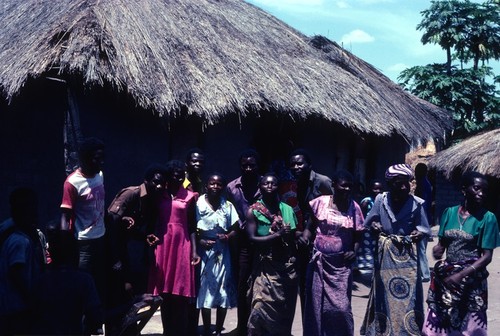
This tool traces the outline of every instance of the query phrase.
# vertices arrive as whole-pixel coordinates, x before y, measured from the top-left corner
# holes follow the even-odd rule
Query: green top
[[[292,207],[280,201],[279,206],[281,214],[284,224],[289,224],[292,230],[296,229],[297,219]],[[254,210],[253,209],[253,213],[257,220],[257,236],[266,236],[270,234],[271,225],[271,221],[258,211]],[[265,206],[262,200],[257,201]]]
[[[498,223],[494,214],[488,211],[485,212],[483,216],[478,218],[471,215],[463,222],[462,228],[460,227],[458,210],[459,212],[459,206],[456,206],[445,209],[441,218],[438,236],[442,239],[445,235],[445,231],[450,230],[457,230],[465,232],[473,236],[475,243],[476,241],[477,246],[483,249],[493,249],[500,246],[500,240]]]

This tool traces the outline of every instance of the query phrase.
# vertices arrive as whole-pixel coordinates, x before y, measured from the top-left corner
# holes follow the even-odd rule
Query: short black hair
[[[175,160],[175,159],[167,162],[167,163],[165,166],[165,173],[168,180],[173,174],[176,170],[181,170],[185,172],[186,169],[185,164],[185,163],[179,160]]]
[[[27,202],[31,203],[36,204],[38,200],[36,192],[31,188],[27,187],[18,187],[12,191],[9,196],[9,202],[12,212],[23,211],[24,207]]]
[[[427,172],[428,172],[428,168],[426,164],[421,162],[415,166],[415,177],[422,177],[426,176]]]
[[[205,155],[203,151],[199,148],[198,147],[194,147],[194,148],[189,149],[186,153],[185,161],[188,162],[191,160],[191,156],[196,153],[200,154],[204,156]]]
[[[472,171],[468,172],[467,172],[462,175],[461,183],[462,187],[466,188],[474,184],[474,179],[479,178],[484,180],[487,182],[488,182],[487,177],[484,175],[478,172]]]
[[[158,163],[151,163],[147,168],[144,174],[144,180],[149,181],[153,179],[156,174],[161,174],[161,175],[166,177],[166,166]]]
[[[256,159],[257,165],[260,165],[260,159],[261,159],[259,154],[255,149],[249,148],[251,149],[247,149],[241,152],[238,158],[238,163],[240,164],[242,159],[251,157]]]
[[[78,151],[78,153],[80,161],[86,161],[91,158],[94,153],[98,150],[103,150],[104,148],[104,144],[100,139],[93,137],[83,139],[79,144]]]
[[[216,171],[211,173],[208,176],[207,181],[207,185],[210,178],[212,178],[214,176],[219,176],[221,179],[223,184],[226,185],[227,183],[227,181],[224,175],[219,172]]]
[[[260,177],[259,184],[263,181],[268,177],[272,177],[276,179],[279,184],[279,179],[277,175],[273,172],[269,172],[265,173],[261,178]]]
[[[340,169],[340,170],[335,171],[332,176],[332,182],[337,183],[340,181],[343,181],[352,183],[354,182],[354,178],[352,174],[348,171],[344,169]]]
[[[295,156],[299,155],[303,156],[304,160],[310,165],[313,163],[309,154],[306,150],[302,148],[299,148],[292,151],[289,156],[290,159]]]

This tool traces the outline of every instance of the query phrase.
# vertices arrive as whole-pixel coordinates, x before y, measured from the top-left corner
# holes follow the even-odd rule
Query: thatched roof
[[[498,178],[500,178],[500,128],[492,131],[486,132],[469,138],[447,149],[437,153],[429,162],[429,165],[443,172],[446,177],[450,178],[455,171],[465,172],[470,171],[475,171]]]
[[[330,42],[327,53],[312,46],[310,39],[257,7],[240,0],[105,0],[3,0],[0,9],[0,21],[3,27],[0,36],[0,88],[8,100],[18,94],[28,78],[37,78],[55,70],[63,77],[69,74],[81,75],[86,85],[110,85],[131,95],[139,106],[162,115],[176,115],[182,111],[200,116],[210,123],[216,122],[228,114],[237,113],[243,117],[248,114],[275,111],[297,118],[316,116],[339,123],[356,131],[381,135],[399,134],[408,139],[442,135],[444,129],[451,126],[451,118],[447,112],[406,93],[369,65]]]

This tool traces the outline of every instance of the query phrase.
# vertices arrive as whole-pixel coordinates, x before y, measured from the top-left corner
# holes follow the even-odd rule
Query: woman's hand
[[[283,225],[273,234],[279,237],[281,237],[286,234],[289,234],[291,231],[291,226],[289,224],[285,224]]]
[[[291,225],[287,223],[285,223],[284,222],[283,227],[285,234],[290,234],[291,232]]]
[[[220,233],[222,234],[217,234],[217,238],[221,241],[223,242],[227,242],[229,238],[227,234],[224,234]]]
[[[343,257],[344,255],[344,260],[351,262],[355,260],[356,254],[356,252],[354,251],[345,251]]]
[[[461,284],[460,283],[464,276],[461,272],[458,272],[454,274],[445,278],[443,281],[445,282],[445,284],[453,288],[453,287],[457,287]]]
[[[212,248],[215,244],[217,242],[213,240],[204,239],[200,239],[200,245],[206,249],[208,250]]]
[[[413,230],[409,235],[412,241],[413,242],[415,243],[419,241],[424,237],[424,233],[421,232],[417,230]]]
[[[445,251],[445,247],[438,243],[433,248],[432,252],[435,259],[440,259],[442,258]]]
[[[297,240],[298,240],[299,244],[308,246],[310,243],[311,234],[309,230],[307,229],[305,229],[300,236],[299,236]]]
[[[201,259],[196,252],[192,252],[191,259],[191,265],[196,266],[194,265],[200,264],[198,263],[202,260]]]
[[[153,234],[149,234],[148,236],[147,234],[146,240],[149,246],[151,246],[151,247],[155,245],[159,242],[159,238],[155,235]]]
[[[380,222],[376,221],[373,221],[371,224],[371,229],[373,233],[377,234],[381,233],[383,228]]]

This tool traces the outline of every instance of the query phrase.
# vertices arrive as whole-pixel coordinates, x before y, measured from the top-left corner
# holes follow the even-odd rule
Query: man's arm
[[[65,180],[63,188],[63,194],[61,206],[62,215],[61,216],[60,229],[68,231],[69,230],[73,230],[75,215],[74,210],[73,210],[77,200],[78,195],[78,191],[76,189],[72,184]]]
[[[13,244],[9,244],[6,249],[5,261],[8,266],[7,272],[7,276],[9,280],[18,293],[25,299],[27,299],[29,294],[31,283],[26,271],[27,267],[28,257],[27,253],[29,244],[28,238],[23,238],[23,240],[19,239],[16,239]]]
[[[62,213],[61,218],[60,225],[60,229],[63,230],[68,231],[73,229],[72,225],[73,223],[74,213],[72,209],[66,208],[61,208]]]

